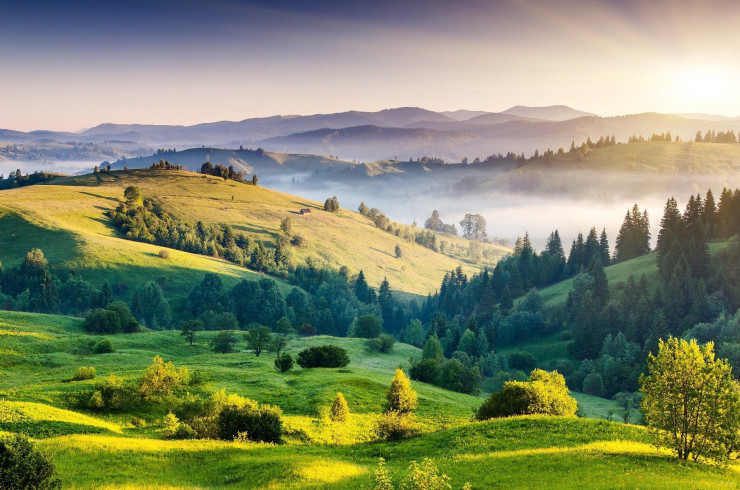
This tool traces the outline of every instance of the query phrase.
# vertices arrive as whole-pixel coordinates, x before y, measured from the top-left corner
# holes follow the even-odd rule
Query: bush
[[[175,368],[171,361],[164,362],[160,355],[153,357],[153,362],[146,370],[140,382],[139,391],[145,398],[158,399],[164,396],[173,394],[178,389],[187,384],[189,380],[189,373],[187,368]]]
[[[118,411],[132,404],[138,397],[133,387],[124,385],[122,378],[116,376],[112,374],[110,376],[101,381],[96,383],[92,391],[72,393],[70,402],[75,406],[80,408],[96,410],[104,410],[109,412]]]
[[[32,489],[54,489],[61,488],[61,481],[55,477],[55,465],[50,456],[35,449],[32,443],[23,435],[17,434],[0,439],[0,488],[11,490]]]
[[[316,346],[305,349],[298,354],[297,362],[303,369],[318,367],[332,368],[339,367],[343,367],[349,364],[350,360],[347,351],[341,347],[330,345],[324,345],[322,346]]]
[[[299,334],[302,336],[313,336],[317,334],[316,330],[314,326],[310,324],[303,324],[299,330]]]
[[[381,334],[376,338],[367,340],[366,345],[371,352],[377,352],[388,353],[392,350],[395,340],[393,336],[388,334]]]
[[[476,413],[476,419],[483,420],[498,417],[504,417],[517,415],[538,414],[566,416],[574,416],[577,409],[577,403],[569,394],[563,376],[555,372],[551,372],[535,369],[531,374],[528,382],[510,381],[506,382],[501,391],[492,394],[483,404]]]
[[[95,347],[95,352],[99,354],[113,353],[114,349],[111,341],[107,339],[102,339]]]
[[[169,259],[170,257],[170,253],[168,250],[164,249],[161,249],[158,255],[161,259]]]
[[[214,353],[218,353],[225,354],[234,352],[234,346],[237,342],[237,339],[235,335],[232,331],[227,330],[219,332],[211,341],[211,347]]]
[[[531,371],[536,367],[537,361],[533,354],[523,351],[521,352],[513,353],[509,355],[508,360],[508,364],[511,369],[526,371]]]
[[[387,411],[377,419],[374,431],[378,438],[390,441],[397,441],[417,434],[418,430],[416,426],[413,413],[403,413],[396,411]]]
[[[434,383],[438,376],[440,362],[436,359],[423,359],[415,363],[411,366],[410,375],[412,379],[428,383]]]
[[[364,315],[355,319],[351,327],[352,336],[370,339],[378,337],[382,331],[382,324],[380,319],[374,315]]]
[[[94,367],[87,367],[81,366],[77,368],[77,369],[72,379],[74,381],[90,380],[96,378],[96,371]]]
[[[349,414],[349,409],[348,405],[344,396],[341,392],[338,392],[331,406],[330,413],[330,417],[332,421],[337,422],[346,422],[348,418]]]
[[[179,423],[173,435],[173,439],[192,439],[196,438],[196,433],[193,428],[188,425],[184,423]]]
[[[131,313],[126,303],[119,301],[108,304],[105,308],[97,308],[91,309],[86,312],[84,326],[87,331],[92,333],[103,334],[130,333],[139,331],[140,327],[138,323]]]
[[[282,439],[282,412],[277,406],[259,405],[250,399],[242,399],[235,403],[225,406],[218,415],[217,420],[218,437],[224,440],[233,440],[245,432],[248,439],[254,441],[280,443]]]
[[[294,362],[292,356],[288,353],[283,353],[275,359],[274,363],[277,370],[282,373],[292,369]]]
[[[135,416],[131,418],[131,423],[134,427],[138,428],[142,428],[146,427],[146,423],[145,420],[139,417]]]

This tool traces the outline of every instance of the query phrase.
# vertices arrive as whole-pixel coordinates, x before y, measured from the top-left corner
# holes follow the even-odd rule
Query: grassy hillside
[[[130,286],[126,294],[131,294],[132,286],[163,276],[175,311],[182,308],[185,294],[208,272],[216,272],[226,277],[226,287],[243,278],[256,278],[257,274],[219,259],[172,251],[169,260],[160,259],[157,254],[162,247],[124,240],[104,214],[117,206],[127,185],[136,185],[142,189],[143,196],[157,199],[168,212],[191,222],[226,223],[258,240],[271,244],[278,235],[281,218],[290,217],[293,221],[293,231],[305,239],[304,246],[290,248],[291,260],[300,264],[307,258],[336,267],[347,266],[352,274],[363,269],[370,284],[376,286],[387,276],[393,289],[403,292],[424,295],[437,289],[445,272],[462,265],[469,274],[479,268],[475,264],[440,254],[377,229],[368,219],[355,212],[343,210],[337,213],[324,213],[322,204],[267,189],[187,172],[138,170],[96,174],[55,180],[53,185],[32,186],[0,192],[0,261],[7,265],[18,264],[30,248],[37,247],[43,250],[54,268],[74,271],[95,284],[125,282]],[[489,258],[484,260],[491,264],[508,251],[502,247],[485,245]],[[467,249],[467,241],[456,237],[444,237],[460,254]],[[399,259],[393,255],[396,244],[401,247],[404,256]],[[298,212],[302,207],[313,210],[311,216],[301,216]]]
[[[468,482],[475,488],[509,487],[528,488],[555,487],[565,488],[672,487],[713,488],[740,484],[737,466],[721,467],[704,464],[680,464],[652,446],[643,428],[603,420],[538,417],[518,417],[481,423],[469,423],[471,412],[483,399],[450,392],[423,383],[411,382],[419,394],[418,418],[424,434],[399,443],[369,441],[369,430],[381,408],[394,369],[420,350],[398,343],[390,354],[369,354],[358,339],[313,338],[292,340],[287,349],[292,353],[308,345],[335,343],[348,349],[352,363],[344,369],[299,369],[280,375],[272,367],[269,353],[256,358],[240,341],[235,354],[211,354],[205,345],[212,334],[201,333],[192,348],[175,331],[109,336],[117,351],[111,354],[90,354],[83,347],[101,338],[83,333],[79,319],[46,315],[0,312],[0,365],[0,432],[28,432],[54,459],[65,487],[84,488],[196,488],[371,488],[379,456],[385,458],[393,480],[399,484],[411,462],[428,456],[451,480],[454,489]],[[96,381],[70,381],[76,366],[95,366],[99,379],[112,373],[135,381],[156,353],[202,374],[204,384],[192,389],[200,391],[226,390],[264,402],[276,403],[283,408],[288,437],[285,445],[198,440],[176,441],[163,439],[159,429],[163,408],[143,405],[140,410],[103,416],[95,413],[81,413],[66,405],[66,394],[89,386]],[[340,390],[346,395],[351,411],[347,437],[335,445],[332,426],[315,415]],[[592,397],[578,397],[580,405],[599,412]],[[148,426],[137,428],[130,423],[132,415],[144,418]]]
[[[658,270],[656,260],[656,252],[630,260],[609,266],[604,269],[612,292],[625,284],[629,276],[633,276],[635,280],[639,280],[644,274],[649,285],[655,288]],[[568,294],[572,288],[574,279],[572,278],[539,290],[545,307],[565,304]],[[727,242],[709,244],[710,255],[715,256],[727,247]]]

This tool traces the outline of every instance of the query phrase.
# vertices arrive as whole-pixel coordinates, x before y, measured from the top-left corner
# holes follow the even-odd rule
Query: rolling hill
[[[338,268],[345,265],[353,275],[363,269],[370,284],[376,286],[387,276],[393,289],[401,293],[424,295],[437,289],[445,273],[460,265],[469,273],[481,267],[467,260],[467,241],[457,237],[443,237],[450,245],[445,256],[376,228],[369,219],[354,211],[324,212],[321,203],[263,188],[184,171],[132,170],[55,179],[52,185],[29,186],[0,192],[0,260],[5,266],[19,264],[26,252],[35,247],[44,251],[52,267],[58,270],[72,270],[99,286],[105,281],[111,284],[125,283],[129,286],[124,296],[132,294],[134,286],[160,276],[165,276],[174,311],[180,309],[189,290],[209,271],[227,276],[227,283],[233,283],[242,278],[257,278],[258,274],[217,258],[174,251],[166,262],[157,255],[162,247],[127,240],[115,229],[106,214],[119,204],[126,186],[135,185],[141,188],[143,196],[155,198],[167,212],[191,222],[228,223],[236,230],[271,245],[280,232],[280,221],[289,216],[292,220],[294,233],[304,237],[304,244],[290,249],[290,261],[301,263],[310,257],[316,262]],[[489,265],[508,252],[506,248],[484,244]],[[312,215],[302,217],[298,212],[302,208],[312,209]],[[403,250],[403,258],[395,258],[394,250],[397,245]]]

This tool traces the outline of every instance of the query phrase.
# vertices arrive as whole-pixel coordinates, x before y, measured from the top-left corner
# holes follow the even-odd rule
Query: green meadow
[[[295,369],[280,375],[271,364],[275,355],[265,352],[257,358],[241,339],[233,354],[213,354],[207,345],[214,332],[199,332],[192,348],[175,330],[108,336],[116,352],[96,355],[87,348],[103,337],[85,333],[80,319],[52,315],[0,312],[0,432],[25,432],[53,457],[65,488],[372,488],[380,456],[397,484],[404,478],[411,462],[427,457],[451,479],[453,489],[468,483],[474,488],[508,487],[539,488],[544,486],[565,488],[672,487],[713,488],[740,484],[737,466],[717,466],[706,463],[680,464],[668,454],[654,448],[644,428],[601,419],[612,402],[577,394],[580,409],[592,418],[521,417],[471,423],[471,415],[484,398],[451,392],[423,383],[411,382],[420,397],[417,418],[422,434],[397,443],[375,441],[371,429],[381,410],[394,368],[408,364],[409,356],[420,356],[419,348],[397,343],[390,354],[370,353],[361,339],[320,337],[292,339],[286,350],[293,355],[306,346],[330,343],[347,348],[352,363],[341,369]],[[286,433],[284,445],[198,440],[171,441],[162,436],[161,421],[167,410],[166,404],[142,404],[134,410],[109,414],[77,409],[69,404],[70,394],[89,387],[112,373],[134,383],[157,353],[203,378],[193,392],[206,393],[223,389],[283,408]],[[342,428],[319,415],[338,390],[345,394],[352,415]],[[93,366],[98,374],[95,380],[71,381],[78,366]],[[134,416],[145,422],[133,424]]]

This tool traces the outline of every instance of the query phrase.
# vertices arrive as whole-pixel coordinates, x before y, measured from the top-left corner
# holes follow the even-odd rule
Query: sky
[[[647,112],[740,115],[740,63],[736,62],[740,46],[740,1],[616,0],[544,0],[540,1],[428,0],[345,0],[313,1],[263,0],[70,1],[0,0],[0,129],[78,131],[104,122],[184,125],[283,114],[306,114],[416,106],[438,111],[459,109],[501,111],[515,105],[543,106],[561,104],[605,116]]]

